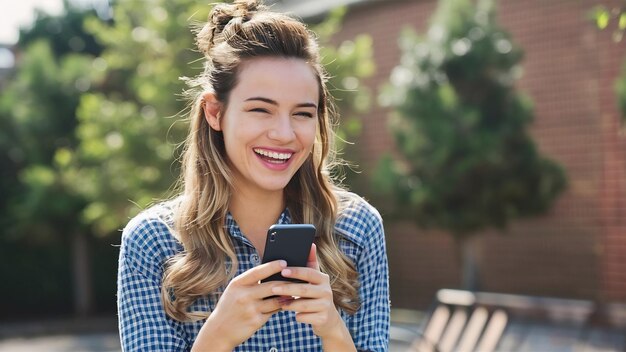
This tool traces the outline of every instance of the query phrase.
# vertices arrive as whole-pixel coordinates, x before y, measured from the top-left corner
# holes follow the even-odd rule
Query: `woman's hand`
[[[315,243],[313,244],[309,256],[306,268],[290,267],[282,270],[281,274],[286,277],[294,278],[306,281],[309,283],[287,283],[273,287],[272,292],[277,295],[299,297],[291,300],[283,301],[282,309],[296,312],[296,318],[298,322],[311,324],[314,332],[318,336],[326,343],[325,339],[334,340],[342,340],[351,344],[352,341],[333,301],[333,293],[330,284],[329,275],[320,272],[319,265],[317,260]]]
[[[258,284],[259,281],[285,269],[287,264],[282,260],[277,260],[253,268],[236,277],[230,282],[221,296],[215,308],[201,329],[193,347],[193,351],[210,351],[224,350],[231,351],[237,346],[244,342],[266,323],[273,314],[281,309],[281,298],[263,299],[274,295],[273,288],[284,284],[277,281]]]

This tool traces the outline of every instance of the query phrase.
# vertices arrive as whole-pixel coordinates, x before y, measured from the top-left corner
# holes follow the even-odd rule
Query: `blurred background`
[[[626,130],[626,3],[620,0],[493,0],[287,0],[267,1],[275,10],[289,12],[308,22],[319,37],[340,117],[338,132],[341,156],[353,164],[335,175],[377,207],[385,220],[394,324],[418,331],[427,320],[440,288],[584,301],[617,312],[607,319],[607,309],[593,309],[593,320],[614,332],[615,342],[604,350],[626,350]],[[202,70],[201,55],[193,49],[192,25],[205,21],[210,8],[205,0],[23,0],[16,2],[1,0],[0,7],[0,273],[4,288],[0,293],[0,350],[33,350],[34,336],[79,333],[92,339],[77,341],[43,340],[41,350],[120,350],[116,339],[115,300],[118,247],[124,224],[142,209],[172,194],[179,168],[180,144],[187,129],[183,77],[193,77]]]

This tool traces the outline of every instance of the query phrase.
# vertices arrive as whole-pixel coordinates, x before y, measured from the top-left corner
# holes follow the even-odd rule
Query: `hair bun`
[[[228,24],[234,19],[238,19],[241,24],[251,19],[252,15],[263,8],[258,0],[235,0],[232,4],[226,3],[217,4],[212,10],[209,15],[208,22],[197,35],[197,44],[199,49],[207,56],[212,47],[222,40],[216,40],[222,33]]]

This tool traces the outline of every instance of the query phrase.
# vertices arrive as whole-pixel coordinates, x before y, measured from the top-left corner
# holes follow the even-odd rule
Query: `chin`
[[[280,183],[280,184],[275,183],[271,184],[260,185],[261,188],[271,192],[283,191],[286,187],[288,184],[288,182],[284,183]]]
[[[295,171],[293,174],[289,173],[283,173],[279,175],[275,174],[264,175],[261,177],[257,177],[254,181],[257,185],[259,187],[268,191],[279,191],[285,189],[296,173]]]

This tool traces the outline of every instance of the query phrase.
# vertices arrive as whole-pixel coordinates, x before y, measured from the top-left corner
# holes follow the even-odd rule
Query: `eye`
[[[249,110],[248,111],[248,112],[252,112],[265,113],[269,113],[269,111],[267,109],[263,108],[253,108]]]
[[[295,115],[306,117],[308,118],[312,118],[313,116],[313,114],[309,112],[304,112],[305,111],[301,112],[296,112]]]

